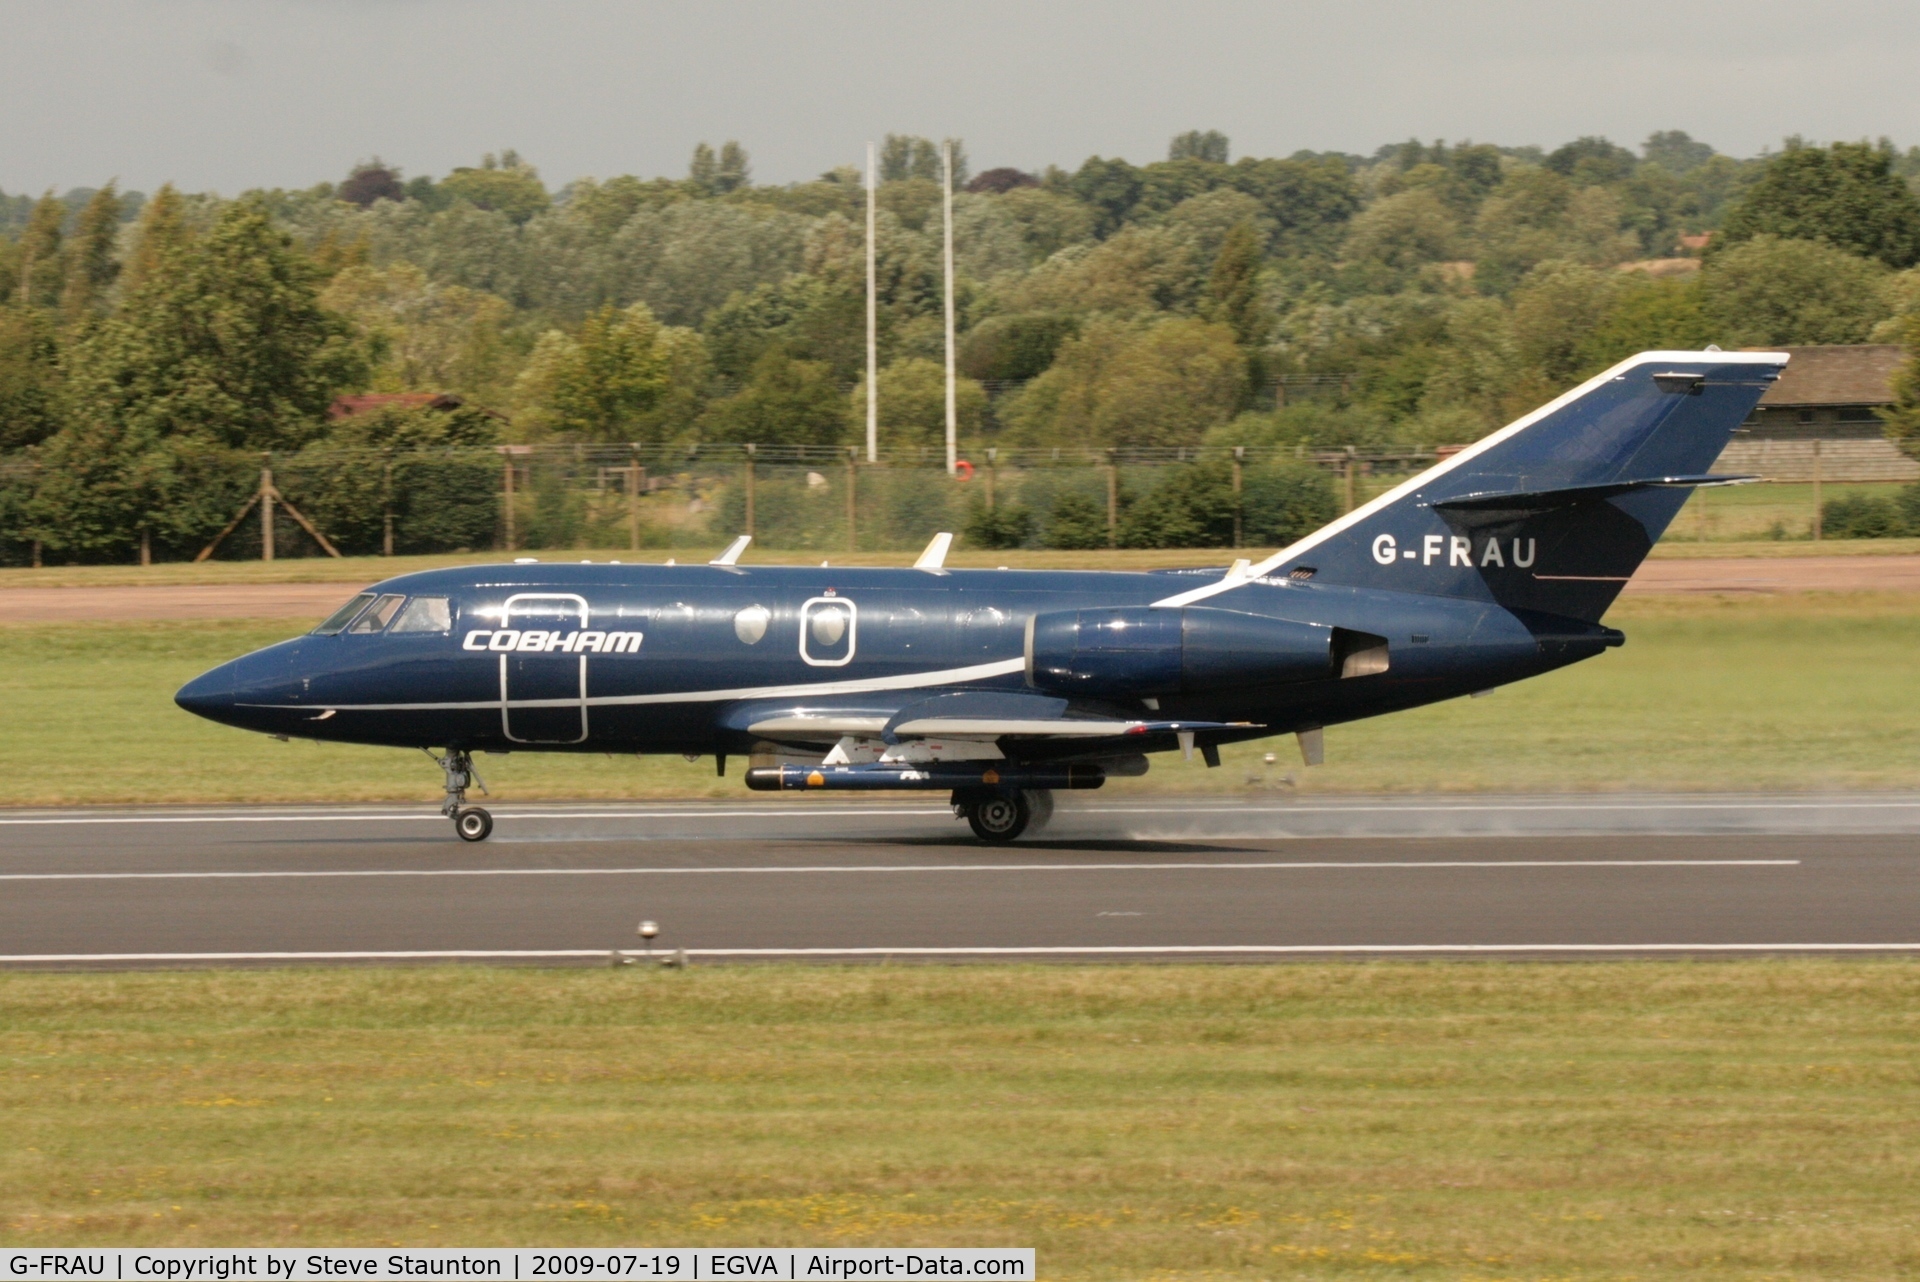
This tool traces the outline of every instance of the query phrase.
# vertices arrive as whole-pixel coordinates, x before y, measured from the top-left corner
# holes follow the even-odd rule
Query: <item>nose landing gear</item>
[[[486,809],[466,806],[466,791],[469,786],[478,786],[484,795],[488,790],[475,770],[470,755],[463,750],[449,749],[444,756],[431,756],[444,772],[445,799],[441,808],[443,814],[453,820],[456,835],[463,841],[474,842],[485,840],[493,830],[493,818]]]

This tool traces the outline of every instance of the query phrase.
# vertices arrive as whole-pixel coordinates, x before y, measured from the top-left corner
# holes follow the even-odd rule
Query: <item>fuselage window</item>
[[[451,616],[448,598],[427,596],[414,598],[399,615],[392,628],[392,633],[448,633],[451,628]]]
[[[373,598],[372,593],[363,593],[357,595],[313,630],[313,635],[330,636],[339,633],[352,621]]]
[[[348,628],[349,634],[366,634],[379,632],[391,621],[405,599],[404,595],[382,595]]]
[[[770,611],[758,604],[739,611],[734,618],[734,629],[738,639],[748,645],[756,644],[765,636],[770,620]]]

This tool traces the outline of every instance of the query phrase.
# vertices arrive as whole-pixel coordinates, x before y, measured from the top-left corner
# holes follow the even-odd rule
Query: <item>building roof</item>
[[[344,395],[336,398],[328,408],[329,420],[337,420],[372,410],[393,407],[404,409],[428,409],[450,411],[464,405],[463,399],[457,395],[428,393],[395,393],[387,394]]]
[[[1754,350],[1780,350],[1791,357],[1777,382],[1760,399],[1761,408],[1846,405],[1883,405],[1892,403],[1891,379],[1910,354],[1900,345],[1853,345],[1788,347]]]

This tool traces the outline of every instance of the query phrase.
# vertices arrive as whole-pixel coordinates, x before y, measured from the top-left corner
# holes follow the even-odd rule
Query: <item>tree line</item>
[[[863,434],[865,230],[863,175],[849,166],[797,184],[758,184],[743,146],[697,147],[684,177],[579,179],[554,190],[513,151],[433,179],[372,159],[336,183],[239,195],[102,189],[0,198],[0,557],[18,561],[32,544],[71,560],[123,558],[139,545],[185,555],[227,520],[248,483],[235,459],[267,450],[314,459],[484,449],[500,442],[842,444]],[[1372,153],[1235,157],[1219,132],[1191,131],[1151,164],[1094,156],[1072,169],[974,171],[956,145],[955,206],[963,451],[1231,446],[1416,449],[1469,441],[1636,349],[1920,340],[1920,150],[1791,139],[1777,152],[1735,160],[1677,130],[1653,134],[1636,151],[1594,136],[1551,149],[1409,140]],[[890,135],[881,151],[877,250],[882,442],[896,448],[939,442],[944,420],[939,147],[930,139]],[[1216,490],[1191,482],[1128,494],[1161,531],[1218,527]],[[345,392],[452,392],[468,404],[461,413],[393,409],[329,420],[328,404]],[[481,538],[479,510],[436,528],[428,513],[475,478],[441,475],[412,497],[422,546]],[[1046,539],[1048,513],[996,517],[997,540]]]

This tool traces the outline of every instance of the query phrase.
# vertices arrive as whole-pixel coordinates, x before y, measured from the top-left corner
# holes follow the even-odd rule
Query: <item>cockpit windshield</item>
[[[452,623],[448,597],[423,596],[414,598],[400,614],[391,629],[391,633],[446,633],[451,629]]]
[[[374,593],[360,593],[353,598],[314,629],[311,635],[330,636],[340,633],[374,598]]]
[[[389,594],[381,596],[354,621],[348,629],[349,634],[371,634],[383,630],[398,611],[405,598],[403,594]]]

